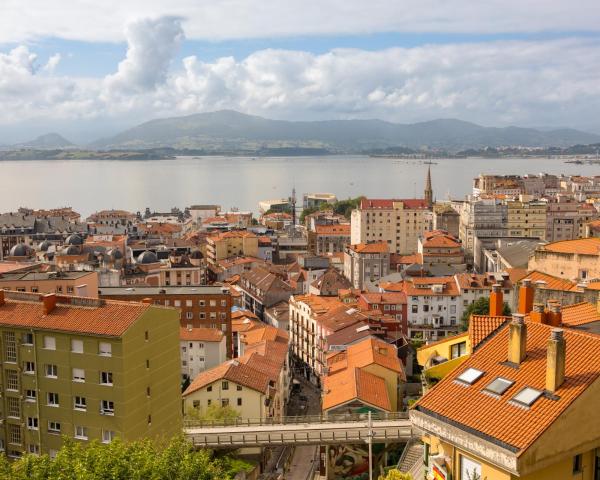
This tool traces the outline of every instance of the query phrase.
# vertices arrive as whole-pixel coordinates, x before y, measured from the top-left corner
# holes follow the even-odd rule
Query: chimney
[[[561,305],[558,303],[554,303],[550,305],[550,310],[547,315],[547,324],[556,327],[562,327],[562,318]]]
[[[57,302],[57,298],[55,293],[51,293],[43,295],[42,299],[43,303],[43,313],[44,315],[48,315],[52,312],[55,307]]]
[[[519,292],[518,313],[525,315],[532,311],[533,304],[534,292],[533,288],[529,279],[523,279]]]
[[[87,297],[87,284],[83,284],[81,285],[75,286],[75,296],[82,297]]]
[[[5,297],[4,290],[2,289],[0,289],[0,307],[4,305],[5,303]],[[600,303],[599,301],[599,305],[600,307]]]
[[[531,322],[535,323],[546,324],[547,322],[546,314],[545,309],[543,304],[534,304],[533,309],[530,314],[530,318]]]
[[[517,365],[521,363],[525,359],[526,353],[526,326],[524,322],[524,314],[514,314],[513,319],[509,325],[508,361]]]
[[[489,303],[489,315],[494,317],[498,316],[502,316],[503,310],[503,294],[502,290],[501,285],[497,284],[493,284],[490,296]]]
[[[548,392],[555,393],[557,389],[561,386],[564,381],[565,375],[566,351],[566,342],[564,338],[562,329],[556,328],[552,329],[550,338],[547,344],[547,358],[546,381],[546,389]]]

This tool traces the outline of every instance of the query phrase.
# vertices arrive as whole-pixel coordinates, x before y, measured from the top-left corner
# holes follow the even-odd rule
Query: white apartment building
[[[483,199],[479,198],[469,197],[467,202],[462,203],[460,214],[460,220],[459,237],[466,251],[472,255],[474,250],[475,237],[502,237],[506,236],[506,228],[508,212],[507,206],[500,200],[495,198],[487,198]]]
[[[389,248],[387,243],[381,241],[373,243],[363,243],[347,246],[344,250],[344,275],[351,283],[353,287],[362,290],[368,282],[375,282],[389,274],[390,258]]]
[[[351,216],[351,244],[378,242],[387,242],[390,252],[401,254],[411,254],[416,252],[418,239],[425,231],[431,230],[433,217],[427,201],[423,199],[363,199],[358,209],[354,210]]]
[[[182,378],[186,378],[193,380],[199,373],[212,368],[220,364],[226,360],[227,349],[226,342],[226,338],[222,331],[214,328],[193,328],[190,326],[180,328],[180,342],[181,368]]]

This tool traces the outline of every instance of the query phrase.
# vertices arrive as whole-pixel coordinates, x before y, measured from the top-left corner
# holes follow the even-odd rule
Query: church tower
[[[427,203],[427,204],[430,209],[433,205],[433,194],[431,180],[431,176],[430,167],[429,165],[426,179],[426,183],[424,193],[424,198]]]

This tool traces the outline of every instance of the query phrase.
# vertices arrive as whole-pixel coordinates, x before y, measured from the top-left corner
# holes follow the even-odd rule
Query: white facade
[[[226,338],[224,335],[220,341],[180,340],[181,366],[182,377],[186,377],[192,380],[201,372],[214,367],[220,364],[226,360]]]

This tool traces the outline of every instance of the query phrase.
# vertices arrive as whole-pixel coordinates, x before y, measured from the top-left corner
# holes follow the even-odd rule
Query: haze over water
[[[315,156],[311,157],[201,157],[197,158],[185,157],[170,160],[136,161],[73,160],[65,161],[0,161],[0,212],[14,211],[21,206],[32,208],[51,208],[70,205],[84,216],[101,209],[117,208],[141,212],[147,207],[155,211],[167,211],[176,206],[182,208],[195,204],[220,204],[224,210],[235,207],[256,212],[260,200],[289,196],[294,185],[300,204],[302,194],[309,192],[332,192],[342,199],[362,195],[380,198],[397,198],[422,197],[427,166],[416,161],[360,156]],[[472,190],[472,178],[480,173],[497,174],[532,174],[536,173],[600,175],[600,166],[570,164],[558,159],[526,159],[520,158],[486,159],[436,159],[437,165],[431,165],[434,194],[437,199],[462,198]]]

